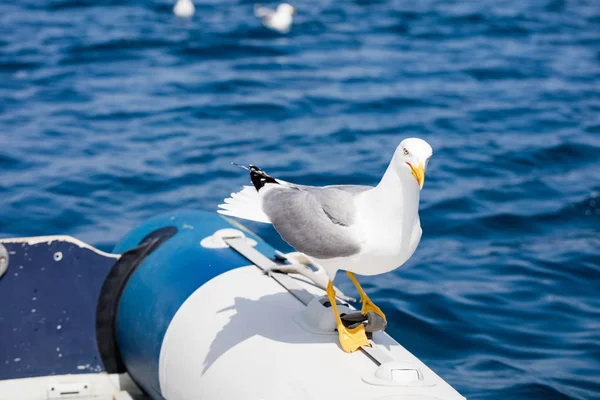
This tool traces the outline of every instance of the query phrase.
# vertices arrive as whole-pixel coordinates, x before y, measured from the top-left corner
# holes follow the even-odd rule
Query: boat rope
[[[266,273],[270,273],[270,277],[280,284],[284,288],[305,305],[307,305],[316,297],[302,287],[291,277],[286,274],[282,274],[275,271],[278,265],[273,261],[247,243],[246,237],[241,236],[223,237],[223,241],[229,246],[260,269]],[[364,353],[377,364],[381,365],[394,359],[384,352],[370,339],[370,346],[361,346],[360,349]]]

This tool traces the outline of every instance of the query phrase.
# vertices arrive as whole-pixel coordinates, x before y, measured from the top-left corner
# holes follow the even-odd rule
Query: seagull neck
[[[389,190],[395,188],[401,189],[402,185],[401,179],[398,174],[395,170],[392,162],[388,167],[381,180],[377,186],[378,189],[384,188],[385,190]]]
[[[420,194],[416,182],[412,176],[405,180],[401,178],[392,163],[388,167],[381,180],[374,190],[374,194],[381,193],[387,196],[393,195],[394,193],[398,196],[402,196],[406,201],[414,200],[418,205]]]

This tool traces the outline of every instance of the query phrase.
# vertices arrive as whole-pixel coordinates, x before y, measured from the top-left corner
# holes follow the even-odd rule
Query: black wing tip
[[[256,189],[258,191],[268,183],[279,184],[274,178],[268,175],[262,170],[260,168],[250,164],[248,168],[250,172],[251,181]]]

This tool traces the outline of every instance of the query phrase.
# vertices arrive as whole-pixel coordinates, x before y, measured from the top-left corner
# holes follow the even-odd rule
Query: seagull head
[[[277,6],[276,12],[290,15],[290,16],[295,14],[296,13],[296,9],[291,5],[287,3],[282,3]]]
[[[406,180],[410,180],[415,179],[420,189],[422,189],[424,184],[425,174],[429,160],[432,155],[432,147],[425,141],[418,138],[408,138],[403,140],[397,148],[394,155],[395,165],[401,179]]]

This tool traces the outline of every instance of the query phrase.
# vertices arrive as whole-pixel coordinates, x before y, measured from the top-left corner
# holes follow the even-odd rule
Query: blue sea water
[[[108,251],[129,229],[156,214],[183,208],[213,210],[222,199],[248,181],[246,173],[230,165],[231,161],[257,164],[276,177],[301,184],[376,184],[401,138],[416,136],[428,140],[434,149],[420,205],[424,239],[406,267],[382,276],[362,278],[366,289],[389,316],[389,333],[470,399],[600,399],[600,6],[596,0],[366,1],[297,1],[298,14],[292,32],[283,36],[264,30],[253,16],[253,3],[247,0],[196,1],[196,15],[187,22],[172,16],[172,1],[25,0],[0,3],[0,236],[70,234]],[[270,226],[250,224],[261,236],[282,249],[287,249]],[[350,292],[351,284],[340,279],[340,286]]]

